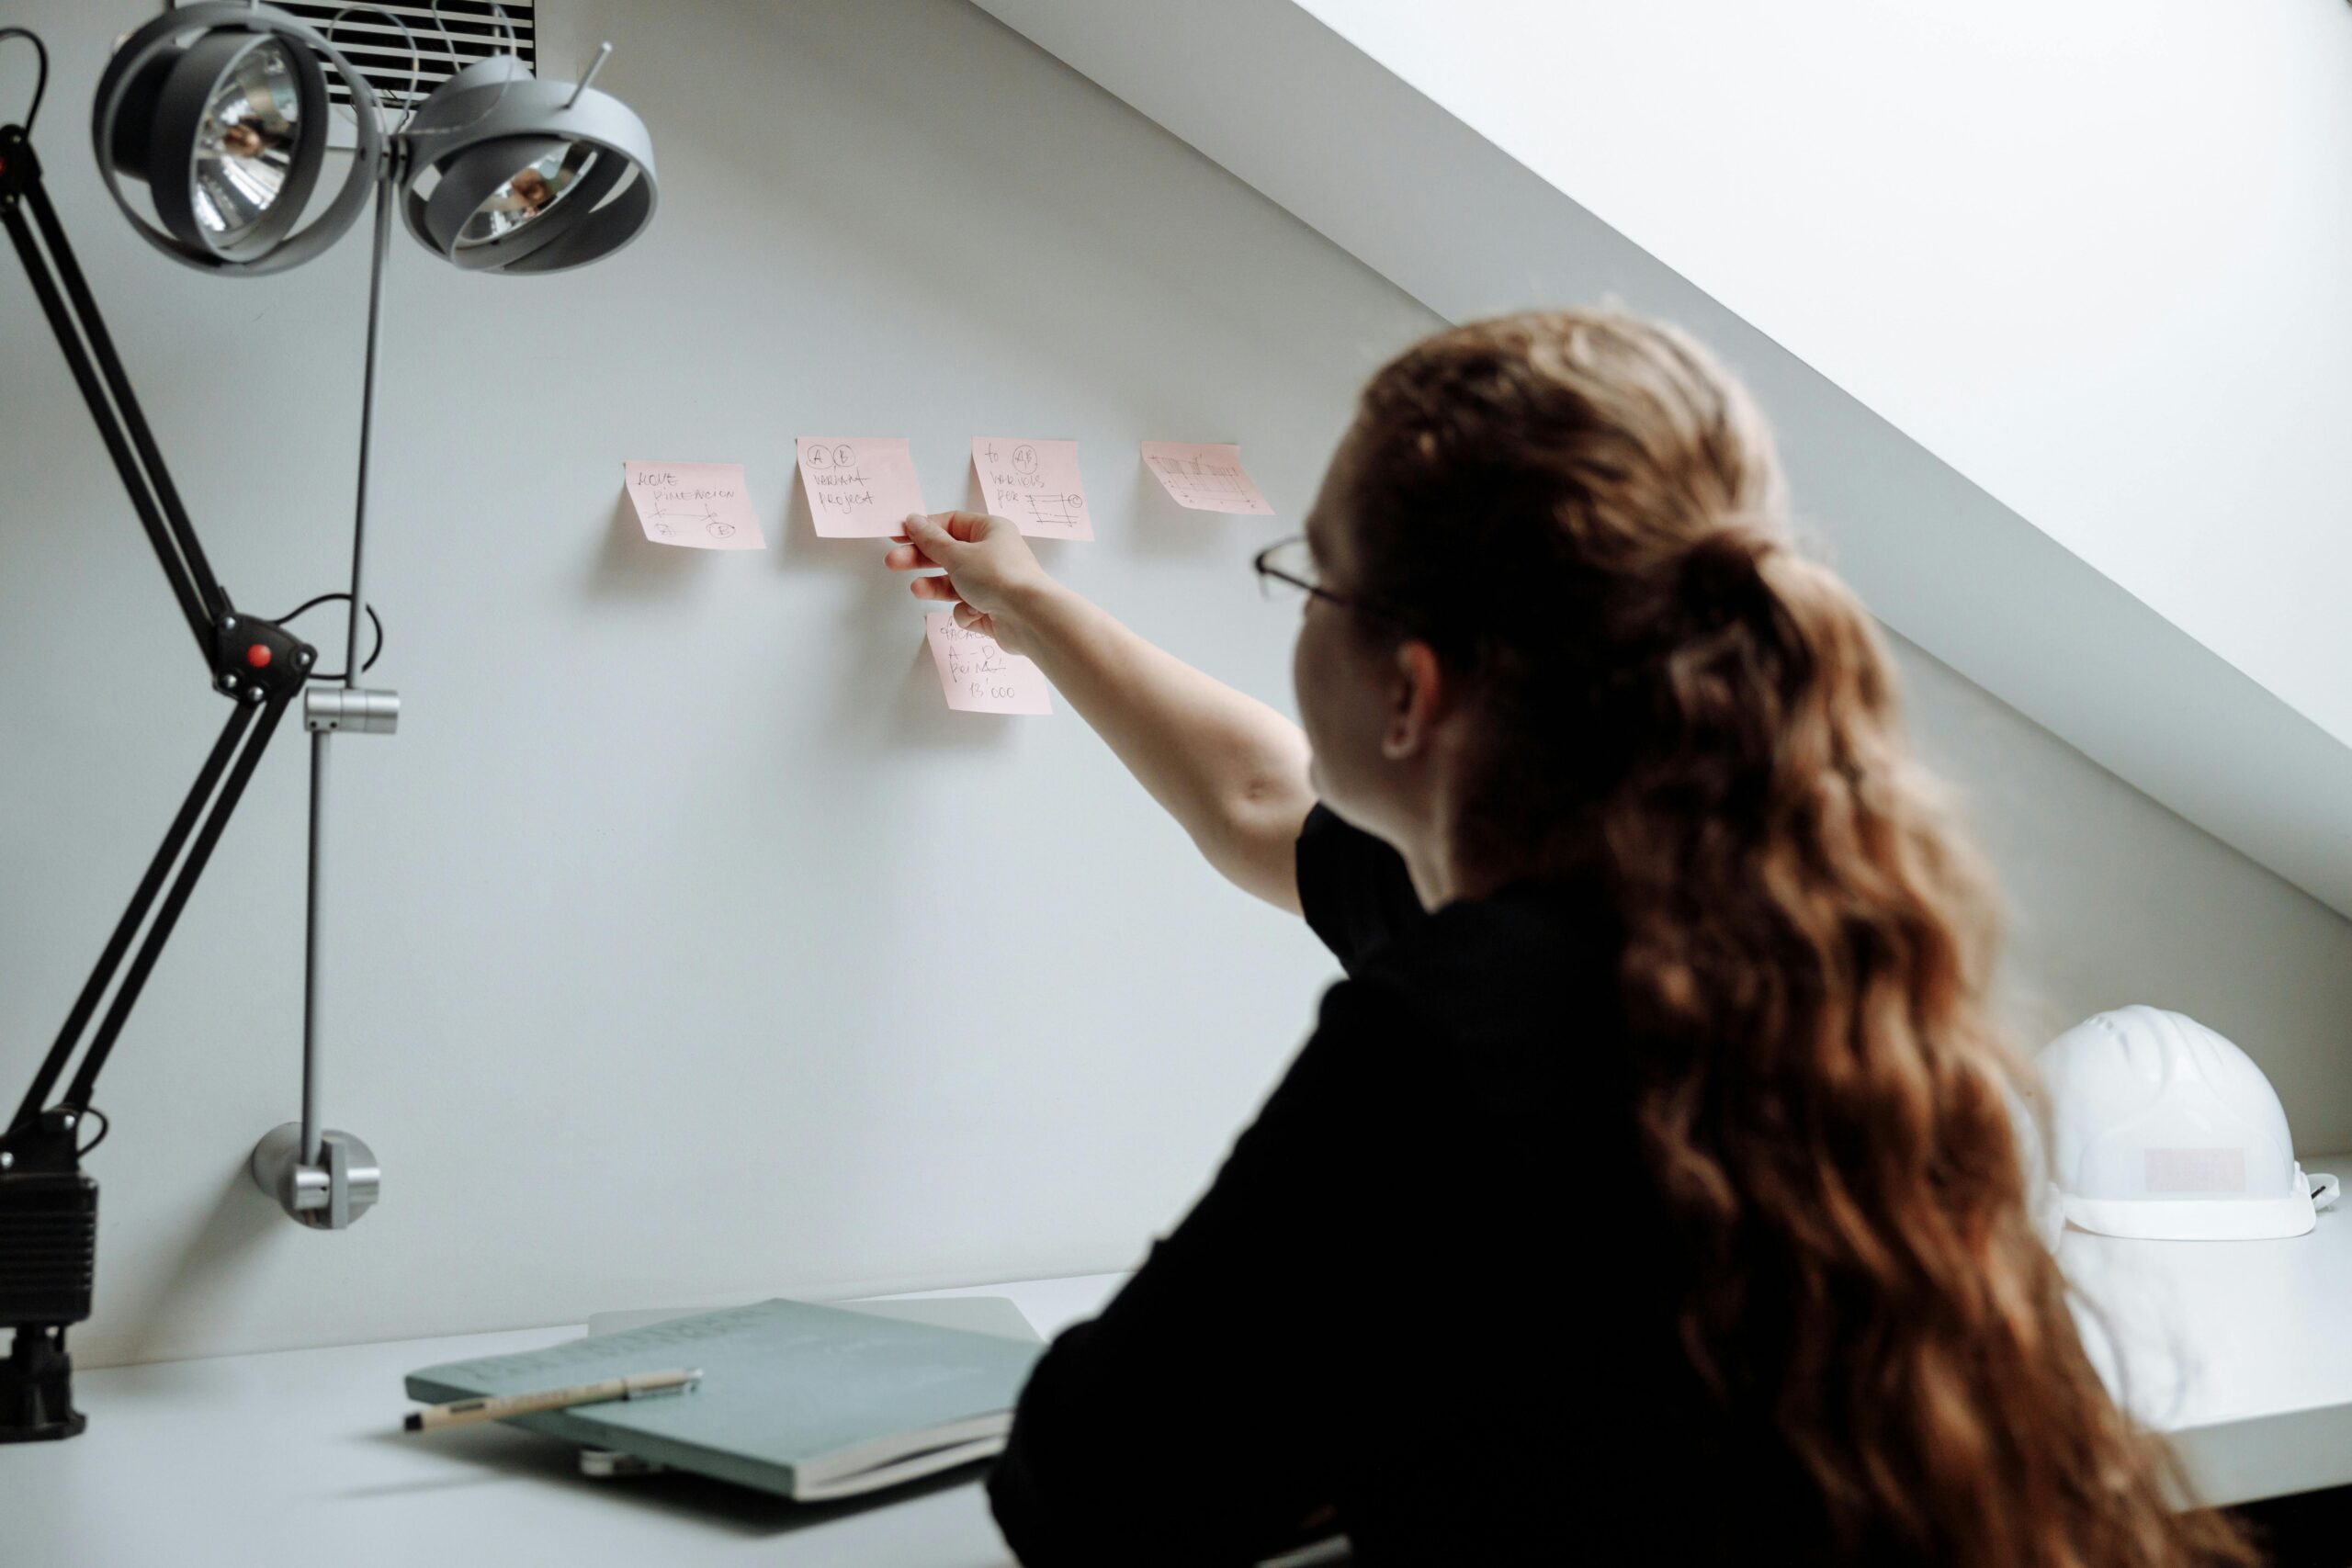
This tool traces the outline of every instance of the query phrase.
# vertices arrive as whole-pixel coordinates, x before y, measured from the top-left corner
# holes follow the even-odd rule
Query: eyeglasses
[[[1400,615],[1378,606],[1331,592],[1318,583],[1319,570],[1307,539],[1302,535],[1278,542],[1257,554],[1252,563],[1263,596],[1273,601],[1290,597],[1318,598],[1382,624],[1396,631],[1410,634],[1411,628]]]

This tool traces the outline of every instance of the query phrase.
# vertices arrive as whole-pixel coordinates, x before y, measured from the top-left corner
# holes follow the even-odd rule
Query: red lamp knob
[[[249,666],[257,669],[264,668],[270,664],[272,658],[272,651],[266,645],[256,643],[248,648],[245,658]]]

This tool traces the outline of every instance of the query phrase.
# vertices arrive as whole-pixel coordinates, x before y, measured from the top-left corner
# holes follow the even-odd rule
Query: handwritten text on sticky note
[[[819,536],[847,537],[892,536],[900,534],[907,514],[924,511],[907,439],[903,438],[797,437],[798,468]]]
[[[1175,501],[1188,509],[1234,513],[1271,514],[1273,509],[1240,465],[1237,445],[1145,441],[1139,444],[1144,461]]]
[[[737,550],[763,548],[763,539],[746,489],[741,464],[624,460],[625,484],[646,537],[657,543],[705,549]]]
[[[1047,682],[1035,664],[1025,657],[1010,654],[986,634],[956,626],[951,615],[926,615],[926,636],[950,708],[982,713],[1042,715],[1051,713]]]
[[[1012,519],[1023,535],[1091,541],[1093,534],[1079,468],[1076,441],[975,436],[972,444],[974,462],[988,512]]]

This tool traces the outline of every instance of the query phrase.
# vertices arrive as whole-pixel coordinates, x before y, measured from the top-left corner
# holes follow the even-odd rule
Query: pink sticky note
[[[725,550],[753,550],[764,548],[763,535],[749,499],[741,464],[625,460],[625,484],[646,537],[657,543],[686,547]]]
[[[818,535],[846,538],[898,536],[907,514],[924,511],[907,438],[797,437],[798,467]]]
[[[1092,540],[1093,534],[1078,462],[1076,441],[975,436],[972,443],[973,457],[988,512],[1014,520],[1023,535],[1084,540]]]
[[[1144,461],[1177,502],[1189,509],[1231,513],[1272,514],[1273,509],[1240,465],[1237,445],[1143,441],[1140,446]]]
[[[996,714],[1046,715],[1051,712],[1047,682],[1036,665],[1025,657],[1010,654],[986,634],[956,626],[950,614],[926,615],[925,634],[951,709]]]

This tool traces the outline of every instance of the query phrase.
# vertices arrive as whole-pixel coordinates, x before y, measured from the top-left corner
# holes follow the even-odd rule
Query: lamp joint
[[[252,702],[293,697],[304,686],[317,654],[314,648],[277,623],[241,613],[223,613],[214,622],[211,656],[215,688],[234,700]]]

